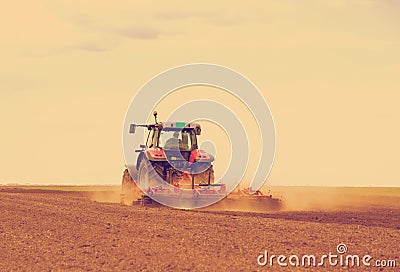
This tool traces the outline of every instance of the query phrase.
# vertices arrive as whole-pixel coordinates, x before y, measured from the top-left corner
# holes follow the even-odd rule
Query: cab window
[[[150,148],[153,147],[154,134],[154,130],[150,130],[147,138],[146,146]]]

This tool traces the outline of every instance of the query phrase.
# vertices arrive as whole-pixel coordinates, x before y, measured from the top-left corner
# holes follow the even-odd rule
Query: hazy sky
[[[194,62],[216,63],[239,71],[255,83],[266,98],[276,122],[277,138],[276,161],[267,183],[275,185],[298,185],[399,186],[400,116],[400,3],[394,0],[366,1],[246,1],[246,5],[223,1],[202,1],[190,4],[186,1],[170,1],[150,5],[139,1],[82,1],[73,4],[69,1],[33,1],[11,1],[3,4],[0,13],[0,114],[1,133],[0,150],[0,183],[17,182],[67,184],[119,184],[124,164],[122,152],[122,125],[125,112],[136,91],[150,78],[168,68]]]

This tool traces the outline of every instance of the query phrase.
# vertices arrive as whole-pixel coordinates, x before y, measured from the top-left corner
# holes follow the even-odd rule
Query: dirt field
[[[33,188],[23,188],[0,187],[0,234],[1,238],[0,253],[0,271],[57,271],[61,270],[82,271],[239,271],[289,271],[306,269],[301,267],[280,267],[275,259],[273,265],[260,266],[257,262],[257,257],[267,251],[269,255],[299,255],[315,255],[318,262],[323,254],[337,254],[337,245],[343,243],[347,245],[347,254],[363,256],[367,254],[373,256],[370,262],[373,266],[376,260],[396,260],[397,268],[385,268],[384,271],[396,271],[400,265],[400,189],[302,188],[273,188],[277,194],[281,193],[285,207],[283,211],[256,213],[247,211],[220,211],[210,210],[190,211],[134,206],[122,206],[117,203],[117,193],[110,190],[98,193],[95,189],[87,190],[41,190]],[[350,268],[338,265],[330,267],[327,259],[323,267],[312,267],[311,271],[345,271]],[[359,271],[381,271],[382,268],[360,266]]]

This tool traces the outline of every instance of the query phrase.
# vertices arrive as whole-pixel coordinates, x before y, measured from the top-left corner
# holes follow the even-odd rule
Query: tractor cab
[[[190,184],[194,183],[194,178],[198,183],[205,184],[210,184],[214,182],[214,172],[212,166],[214,157],[206,152],[198,149],[198,145],[197,136],[201,134],[201,128],[199,124],[191,122],[157,122],[157,114],[155,111],[155,123],[144,125],[131,124],[130,133],[135,133],[136,127],[143,127],[148,129],[147,139],[145,145],[140,145],[141,149],[136,150],[139,154],[136,165],[136,169],[139,175],[139,183],[141,179],[140,173],[145,173],[150,168],[156,172],[163,180],[172,185],[182,185],[183,179],[191,179]]]
[[[195,123],[175,122],[167,122],[165,123],[161,123],[148,125],[149,132],[147,136],[146,149],[158,149],[162,150],[166,153],[172,154],[178,152],[188,161],[193,150],[198,150],[197,137],[201,131],[200,125]]]

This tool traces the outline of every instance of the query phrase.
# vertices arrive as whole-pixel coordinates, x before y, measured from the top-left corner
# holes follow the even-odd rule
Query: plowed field
[[[160,207],[123,206],[112,201],[105,202],[99,198],[100,193],[92,192],[76,192],[0,187],[0,271],[57,271],[61,270],[82,271],[252,271],[289,271],[306,269],[302,267],[281,267],[276,260],[261,267],[257,262],[258,255],[265,253],[284,256],[311,254],[317,256],[317,262],[322,255],[330,253],[337,254],[337,245],[343,243],[347,245],[347,254],[372,255],[371,265],[375,265],[375,260],[397,260],[397,268],[385,268],[385,270],[396,271],[400,265],[400,197],[394,196],[363,195],[358,199],[353,198],[355,205],[351,206],[352,201],[343,201],[340,207],[319,205],[313,208],[309,207],[287,208],[281,211],[257,213],[246,211],[226,211],[210,210],[186,211]],[[349,268],[340,265],[332,266],[326,261],[323,267],[312,267],[313,271],[342,271]],[[360,266],[359,271],[379,271],[383,268]],[[291,201],[295,200],[296,196],[291,196]]]

